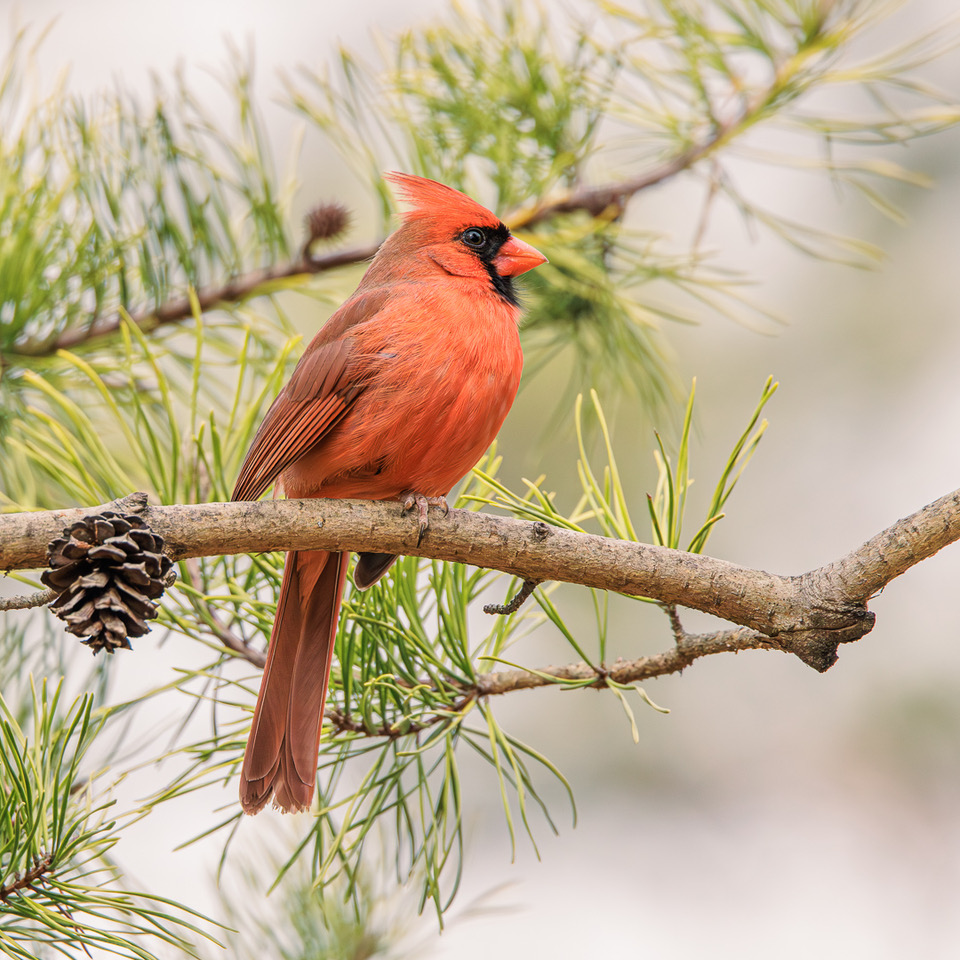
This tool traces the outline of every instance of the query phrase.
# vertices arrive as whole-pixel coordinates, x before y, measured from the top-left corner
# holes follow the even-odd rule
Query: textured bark
[[[636,678],[677,670],[698,657],[723,650],[774,647],[796,655],[820,672],[834,664],[839,643],[855,641],[871,630],[875,619],[865,604],[881,588],[915,564],[960,537],[960,491],[953,492],[885,530],[842,559],[800,576],[781,576],[705,556],[570,531],[556,527],[463,510],[431,511],[431,526],[418,547],[417,526],[394,502],[303,500],[151,506],[142,493],[93,508],[0,515],[0,570],[40,568],[46,561],[46,546],[69,524],[88,513],[110,508],[141,512],[148,525],[165,539],[167,553],[176,560],[213,555],[287,550],[359,550],[424,556],[496,569],[533,582],[564,581],[702,610],[748,629],[701,637],[679,636],[677,649],[665,655],[673,665],[660,671],[651,658],[635,662]]]

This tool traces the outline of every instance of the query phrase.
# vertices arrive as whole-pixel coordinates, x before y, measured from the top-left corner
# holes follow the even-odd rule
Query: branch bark
[[[550,666],[535,672],[519,669],[492,672],[478,675],[476,687],[476,696],[500,695],[518,690],[552,685],[556,680],[573,681],[593,680],[592,686],[602,690],[608,678],[618,684],[626,685],[682,671],[699,658],[725,652],[737,652],[750,649],[781,649],[769,638],[746,627],[709,634],[697,635],[686,634],[671,651],[627,661],[618,660],[614,665],[599,672],[595,667],[583,662],[556,667]]]
[[[34,866],[23,875],[15,874],[14,879],[11,883],[0,886],[0,901],[6,903],[12,895],[27,890],[32,890],[34,884],[41,880],[50,871],[53,861],[51,856],[45,854],[35,860]]]
[[[530,229],[559,215],[577,212],[587,212],[593,217],[599,217],[612,209],[617,217],[622,215],[628,200],[636,194],[659,184],[687,170],[712,153],[734,135],[748,120],[751,111],[746,110],[734,120],[724,123],[717,123],[710,134],[670,159],[635,177],[604,185],[578,187],[564,196],[518,213],[507,220],[512,229]]]
[[[702,610],[749,630],[726,637],[722,650],[768,646],[792,653],[816,670],[825,671],[836,661],[838,644],[857,640],[871,630],[875,619],[865,604],[879,589],[914,565],[960,537],[960,489],[904,518],[840,560],[799,576],[781,576],[708,557],[465,510],[433,511],[428,531],[418,546],[418,526],[403,515],[397,503],[321,499],[162,506],[147,505],[143,493],[102,507],[0,515],[0,570],[29,569],[45,565],[47,544],[81,516],[106,509],[138,510],[153,530],[164,538],[168,555],[177,560],[205,556],[295,549],[358,550],[422,556],[496,569],[528,581],[564,581]],[[680,637],[668,672],[683,668],[687,655],[695,654],[697,638]]]
[[[377,242],[369,246],[340,251],[319,257],[304,254],[291,262],[253,271],[230,279],[224,283],[199,289],[196,295],[201,313],[227,303],[237,303],[264,292],[270,283],[296,276],[307,276],[372,259],[379,246]],[[70,327],[53,339],[31,340],[9,348],[8,353],[26,357],[50,356],[62,349],[68,350],[118,332],[122,321],[119,313],[105,317],[96,315],[86,326]],[[179,297],[154,307],[131,314],[130,318],[136,325],[147,331],[192,317],[192,305],[189,297]]]

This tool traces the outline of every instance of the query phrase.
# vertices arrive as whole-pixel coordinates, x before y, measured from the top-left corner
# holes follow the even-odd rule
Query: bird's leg
[[[429,525],[428,516],[428,506],[440,507],[443,511],[444,516],[449,514],[449,506],[444,496],[434,497],[428,497],[414,491],[408,491],[403,495],[403,513],[411,512],[415,508],[417,512],[419,532],[417,545],[421,544],[423,536]]]

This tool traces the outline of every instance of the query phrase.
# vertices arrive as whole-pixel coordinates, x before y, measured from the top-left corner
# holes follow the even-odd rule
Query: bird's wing
[[[301,358],[290,380],[277,396],[264,418],[246,455],[232,495],[233,500],[256,500],[275,481],[280,473],[314,447],[346,414],[367,383],[363,370],[350,363],[354,343],[349,334],[349,327],[372,318],[382,306],[385,298],[381,296],[365,296],[349,302],[334,315]],[[324,340],[325,335],[337,338]]]

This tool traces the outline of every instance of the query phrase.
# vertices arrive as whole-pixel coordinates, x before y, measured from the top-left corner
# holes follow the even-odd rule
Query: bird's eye
[[[486,236],[482,230],[478,228],[470,228],[463,233],[461,238],[465,244],[471,247],[478,248],[483,246],[486,240]]]

